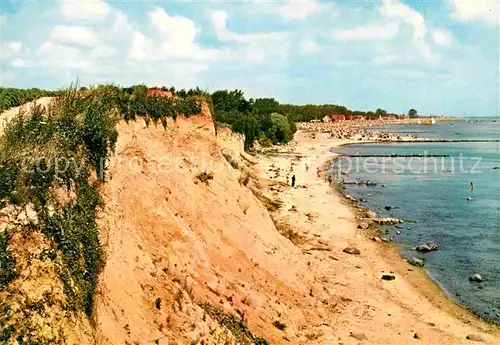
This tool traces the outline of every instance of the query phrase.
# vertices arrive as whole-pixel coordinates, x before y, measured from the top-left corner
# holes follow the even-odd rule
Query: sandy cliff
[[[202,115],[170,122],[166,131],[160,126],[147,128],[142,121],[118,124],[119,137],[102,192],[105,203],[99,213],[101,238],[106,255],[106,263],[100,277],[93,317],[90,321],[79,317],[67,320],[62,316],[64,308],[56,306],[53,316],[59,323],[56,328],[66,333],[66,343],[87,344],[346,344],[469,344],[468,335],[474,335],[486,343],[499,344],[498,329],[480,321],[448,300],[443,293],[418,270],[403,262],[390,247],[368,240],[365,233],[357,228],[359,221],[351,206],[321,178],[316,177],[316,167],[322,167],[331,147],[345,142],[319,134],[313,139],[306,133],[298,131],[293,144],[276,153],[254,157],[243,153],[243,138],[225,128],[215,130],[209,110],[204,107]],[[31,285],[52,286],[56,294],[62,288],[50,267],[33,268],[34,275],[24,275],[27,296]],[[19,239],[18,255],[23,255],[23,242],[42,251],[44,244],[34,233],[32,238]],[[287,183],[291,167],[297,178],[298,188],[290,188]],[[351,255],[342,251],[347,245],[360,249],[360,255]],[[35,283],[37,271],[51,282],[42,284]],[[394,281],[381,280],[382,272],[395,274]],[[48,288],[35,290],[42,296]]]

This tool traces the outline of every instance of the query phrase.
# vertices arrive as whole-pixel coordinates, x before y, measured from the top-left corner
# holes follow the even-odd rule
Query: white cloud
[[[351,28],[345,29],[336,29],[332,31],[332,37],[337,40],[344,41],[369,40],[389,40],[394,38],[398,33],[398,25],[394,23],[389,23],[381,25],[371,25],[359,26]]]
[[[304,1],[296,0],[289,0],[284,4],[276,7],[276,12],[282,17],[286,19],[295,20],[303,20],[312,15],[316,14],[320,9],[320,4],[315,0],[302,0]]]
[[[79,45],[77,46],[90,47],[95,46],[98,42],[97,37],[95,33],[92,28],[83,26],[78,26],[57,25],[53,29],[49,38],[53,41],[61,43]]]
[[[384,18],[388,20],[393,20],[403,22],[408,24],[412,26],[414,30],[413,36],[413,40],[417,42],[424,40],[427,32],[424,19],[422,15],[409,6],[398,1],[388,0],[384,0],[380,8],[380,11]]]
[[[21,68],[24,67],[25,64],[23,59],[19,58],[17,58],[12,62],[12,66],[17,68]]]
[[[214,30],[219,41],[237,43],[236,47],[225,51],[225,57],[229,59],[236,60],[245,59],[243,60],[259,63],[265,62],[267,57],[272,56],[282,59],[286,59],[288,55],[289,46],[287,33],[281,32],[238,33],[232,31],[227,28],[227,12],[219,10],[209,12],[209,14]]]
[[[159,46],[159,54],[161,58],[188,58],[192,60],[207,60],[217,58],[220,52],[214,49],[205,49],[196,43],[197,29],[194,22],[186,17],[178,16],[170,16],[161,8],[156,8],[149,13],[149,19],[153,27],[157,30],[160,35]]]
[[[412,42],[420,51],[427,62],[434,63],[438,62],[441,57],[432,52],[426,40],[427,30],[424,17],[418,12],[409,6],[397,0],[383,0],[383,2],[379,9],[379,10],[383,17],[387,20],[409,25],[413,29]]]
[[[60,11],[64,18],[68,20],[80,20],[100,22],[105,20],[108,16],[111,10],[111,6],[102,0],[87,0],[83,1],[73,0],[60,0],[61,2]]]
[[[22,44],[23,43],[15,41],[17,42],[12,42],[8,43],[8,47],[14,52],[20,52],[22,48]]]
[[[447,0],[452,9],[451,17],[459,21],[467,22],[478,21],[484,21],[491,25],[499,25],[500,19],[500,3],[496,0]]]
[[[305,38],[307,39],[303,39],[300,44],[300,48],[303,53],[310,54],[315,53],[319,51],[319,47],[317,43],[309,38]]]
[[[433,40],[435,44],[446,46],[451,44],[453,40],[453,38],[451,34],[447,31],[442,29],[437,28],[431,31],[431,35]]]
[[[34,64],[39,66],[62,70],[67,69],[76,69],[84,71],[90,71],[94,65],[89,54],[87,54],[80,48],[65,45],[50,41],[45,41],[40,46],[36,52],[36,57]]]
[[[284,40],[287,36],[283,33],[268,32],[262,33],[247,33],[243,34],[230,31],[227,27],[227,20],[228,14],[224,11],[218,10],[210,12],[210,18],[216,34],[217,38],[221,41],[229,41],[247,44],[254,44],[264,42]]]

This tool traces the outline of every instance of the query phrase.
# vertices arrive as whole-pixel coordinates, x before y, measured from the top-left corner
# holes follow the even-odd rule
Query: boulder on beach
[[[366,212],[366,216],[369,218],[376,218],[377,216],[377,214],[372,210],[367,210]]]
[[[358,248],[354,247],[347,247],[342,251],[345,253],[347,253],[353,255],[358,255],[360,254],[360,250]]]
[[[466,336],[466,339],[469,340],[477,342],[485,342],[485,340],[482,336],[474,334],[470,334]]]
[[[367,222],[361,222],[358,226],[359,229],[368,229],[369,225]]]
[[[374,218],[373,220],[378,223],[384,225],[389,225],[402,224],[404,221],[400,219],[394,218]]]
[[[484,280],[484,279],[480,274],[476,273],[474,274],[473,275],[469,277],[469,281],[474,282],[483,282]]]
[[[410,265],[418,267],[422,267],[424,266],[424,262],[423,260],[416,257],[410,257],[412,258],[408,258],[407,261]]]
[[[431,242],[425,244],[423,244],[416,247],[415,250],[421,252],[427,252],[436,251],[439,249],[439,245]]]
[[[383,280],[392,281],[390,280],[395,280],[395,276],[392,274],[383,274],[381,278]]]

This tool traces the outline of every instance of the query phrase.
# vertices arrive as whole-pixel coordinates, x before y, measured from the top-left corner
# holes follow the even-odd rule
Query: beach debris
[[[396,279],[395,278],[394,274],[383,274],[381,278],[383,280],[391,281]]]
[[[382,242],[382,239],[379,237],[373,236],[375,237],[371,237],[371,240],[377,242]]]
[[[467,340],[469,340],[477,342],[485,342],[485,340],[482,336],[474,334],[468,334],[466,337]]]
[[[356,198],[352,197],[353,196],[347,194],[346,196],[345,194],[345,198],[351,201],[356,202],[357,200]]]
[[[419,267],[423,267],[424,265],[424,261],[421,259],[416,257],[412,257],[408,259],[407,260],[407,261],[410,265]]]
[[[468,198],[465,200],[470,201],[472,201],[474,199],[470,197],[466,197]]]
[[[368,339],[365,334],[361,333],[356,333],[350,332],[350,337],[351,337],[359,341],[363,341],[368,340]]]
[[[401,235],[401,231],[399,230],[397,230],[396,233],[396,235]]]
[[[414,333],[413,338],[416,339],[422,339],[421,335],[418,333]]]
[[[376,218],[377,216],[376,212],[375,212],[372,210],[367,210],[366,215],[369,218]]]
[[[386,206],[384,207],[386,211],[387,209],[388,211],[392,209],[392,207],[390,206]]]
[[[484,281],[484,279],[480,274],[477,273],[473,274],[473,275],[469,277],[469,281],[473,282],[477,282],[479,283]]]
[[[354,247],[347,247],[342,251],[345,253],[353,255],[358,255],[360,254],[360,250],[358,248]]]
[[[361,222],[358,226],[359,229],[368,229],[369,225],[367,222]]]
[[[423,252],[428,252],[435,251],[439,250],[439,245],[431,242],[428,242],[428,243],[420,245],[415,248],[416,251]]]
[[[394,218],[376,218],[372,217],[374,221],[380,224],[385,225],[389,225],[402,224],[404,221],[402,219]]]

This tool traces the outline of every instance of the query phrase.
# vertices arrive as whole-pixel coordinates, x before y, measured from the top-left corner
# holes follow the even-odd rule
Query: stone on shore
[[[408,259],[407,260],[407,261],[410,265],[419,267],[423,267],[424,266],[424,262],[423,260],[416,257],[412,257]]]
[[[367,222],[363,222],[359,224],[358,227],[360,229],[368,229],[369,225]]]
[[[392,274],[383,274],[381,278],[383,280],[385,280],[390,281],[395,280],[395,276]]]
[[[367,210],[366,214],[368,218],[376,218],[377,216],[376,212],[375,212],[372,210]]]
[[[482,336],[474,334],[468,334],[466,337],[467,340],[469,340],[477,342],[485,342],[485,340]]]
[[[473,275],[469,277],[469,281],[474,282],[479,282],[479,283],[484,281],[484,279],[480,274],[477,273],[473,274]]]
[[[404,221],[400,219],[394,218],[374,218],[373,221],[383,225],[389,225],[402,224]]]
[[[425,244],[423,244],[416,247],[415,250],[421,252],[427,252],[436,251],[439,249],[439,245],[431,242]]]
[[[347,247],[342,251],[345,253],[353,255],[358,255],[360,254],[360,250],[358,248],[354,247]]]
[[[359,341],[364,341],[369,339],[362,333],[356,333],[350,332],[350,337],[351,337]]]

